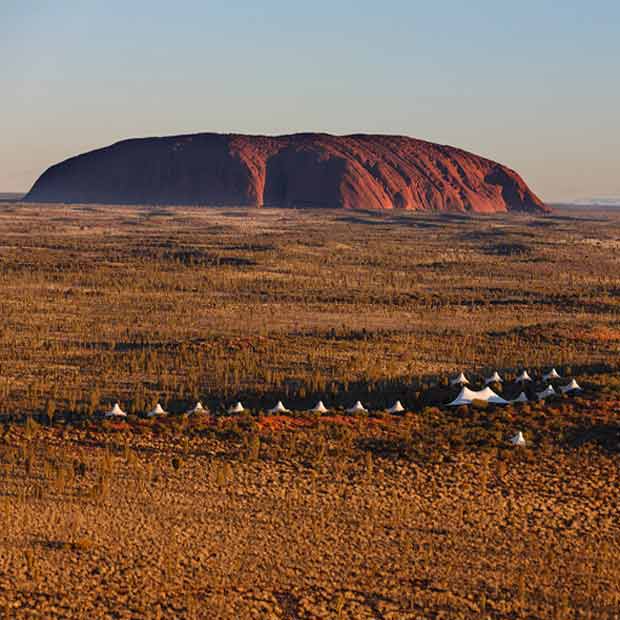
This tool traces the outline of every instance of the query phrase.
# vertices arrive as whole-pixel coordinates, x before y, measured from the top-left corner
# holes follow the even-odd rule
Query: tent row
[[[450,380],[450,384],[453,386],[459,386],[470,385],[470,381],[462,371],[458,376]],[[549,382],[562,379],[561,375],[553,367],[550,371],[544,374],[541,379],[544,382]],[[484,378],[484,385],[487,386],[496,383],[502,383],[505,381],[496,370],[491,376]],[[523,370],[515,379],[514,382],[522,384],[533,381],[527,370]]]
[[[104,414],[104,418],[127,418],[127,413],[121,408],[118,402],[112,408]],[[153,418],[166,415],[169,413],[163,409],[159,402],[153,409],[146,413],[146,418]],[[267,411],[271,414],[278,414],[289,413],[292,411],[285,407],[282,401],[278,401],[274,407]],[[366,409],[359,400],[345,412],[352,414],[359,413],[367,413],[368,409]],[[197,402],[195,406],[188,410],[186,414],[193,415],[207,412],[201,402]],[[228,408],[228,413],[235,414],[243,413],[246,409],[240,401]],[[315,406],[308,411],[315,413],[327,413],[329,410],[320,399]],[[406,410],[398,399],[391,407],[385,410],[390,413],[401,413]]]
[[[351,414],[358,413],[367,413],[368,409],[364,407],[358,399],[354,405],[346,410],[346,412]],[[292,411],[285,407],[281,401],[278,401],[274,407],[268,410],[268,413],[272,414],[285,413],[289,413]],[[315,406],[307,411],[314,413],[326,413],[330,410],[324,405],[323,400],[319,400]],[[386,410],[389,413],[400,413],[406,411],[399,399],[394,404]],[[242,413],[245,409],[240,401],[228,409],[228,413]]]
[[[515,399],[509,400],[504,399],[487,386],[481,390],[477,391],[463,386],[457,398],[447,405],[452,406],[470,405],[475,401],[481,401],[499,405],[515,404],[529,402],[528,396],[522,391]],[[104,418],[126,418],[127,414],[117,402],[112,408],[104,414]],[[146,413],[146,418],[153,418],[167,415],[168,413],[158,402],[154,408]],[[560,392],[567,394],[583,390],[574,378],[568,385],[560,387]],[[275,406],[268,410],[268,414],[282,414],[292,412],[279,400]],[[350,414],[368,413],[368,409],[358,400],[354,405],[345,411]],[[541,400],[558,394],[550,384],[545,390],[537,393],[537,398]],[[389,413],[401,413],[407,410],[398,399],[392,406],[385,410]],[[242,414],[246,409],[240,401],[228,408],[228,414]],[[307,411],[322,414],[330,411],[320,399],[315,406]],[[185,413],[189,415],[206,413],[206,410],[200,401]]]

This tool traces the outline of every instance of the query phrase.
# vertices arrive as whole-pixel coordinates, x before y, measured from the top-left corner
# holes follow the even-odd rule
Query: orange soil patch
[[[273,432],[316,427],[317,421],[353,428],[359,427],[362,422],[361,418],[354,417],[335,414],[336,415],[324,415],[317,419],[301,418],[288,415],[275,415],[263,416],[258,422],[258,426],[261,431],[268,431]],[[390,419],[376,418],[371,417],[364,421],[365,426],[372,426],[386,430],[392,429],[400,423],[398,418],[394,417]]]
[[[348,417],[340,415],[333,415],[331,416],[321,416],[321,421],[326,422],[348,426],[354,426],[357,418]]]
[[[312,427],[316,425],[315,421],[310,419],[300,418],[282,415],[272,415],[268,416],[263,416],[258,422],[259,431],[269,431],[274,432],[278,431]]]

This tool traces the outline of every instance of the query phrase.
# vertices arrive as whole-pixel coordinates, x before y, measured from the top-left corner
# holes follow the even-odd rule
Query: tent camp
[[[241,402],[239,401],[234,405],[233,405],[228,409],[228,413],[241,413],[245,410]]]
[[[491,388],[487,387],[479,391],[474,391],[464,386],[455,400],[448,404],[448,406],[470,405],[474,401],[482,401],[494,404],[506,405],[508,402],[494,392]]]
[[[157,403],[156,405],[151,411],[147,413],[147,417],[149,417],[149,418],[163,415],[167,415],[167,412],[161,407],[160,403]]]
[[[359,400],[351,407],[352,408],[346,409],[347,413],[358,413],[367,412],[367,411],[364,407]]]
[[[522,432],[520,431],[517,433],[512,437],[511,436],[510,442],[515,446],[525,446],[526,442]]]
[[[556,395],[556,391],[554,390],[553,386],[549,385],[546,389],[541,392],[537,392],[537,396],[539,400],[543,400],[549,397]]]
[[[268,413],[273,414],[282,413],[286,413],[290,412],[283,404],[281,401],[278,401],[274,407],[268,410]]]
[[[470,383],[469,381],[463,372],[461,372],[458,376],[450,381],[451,386],[460,385],[466,385]]]
[[[405,409],[400,401],[401,400],[397,400],[392,407],[391,407],[387,409],[388,413],[399,413],[405,411]]]
[[[568,393],[576,391],[582,391],[582,389],[579,385],[575,379],[573,379],[568,385],[560,387],[560,389],[562,393]]]
[[[544,375],[543,376],[543,381],[547,382],[555,380],[562,378],[561,377],[557,372],[555,368],[552,368],[549,372]]]
[[[528,381],[532,381],[532,380],[530,376],[527,371],[528,370],[523,370],[521,374],[517,377],[515,381],[518,383],[523,383]]]
[[[525,392],[521,392],[516,398],[508,402],[513,403],[524,403],[529,402],[529,400]]]
[[[485,385],[488,385],[492,383],[500,383],[504,380],[502,378],[496,370],[491,376],[485,379]]]
[[[116,402],[112,409],[104,414],[104,417],[108,419],[113,418],[126,418],[128,414],[121,409],[119,404],[120,403]]]
[[[203,406],[201,402],[199,400],[195,405],[194,407],[187,411],[187,414],[197,414],[206,413],[207,411]]]
[[[325,406],[322,400],[319,400],[313,409],[309,410],[312,412],[317,413],[326,413],[328,410]]]

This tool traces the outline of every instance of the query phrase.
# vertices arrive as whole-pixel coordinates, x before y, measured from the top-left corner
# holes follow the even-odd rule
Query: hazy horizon
[[[400,134],[456,146],[500,162],[516,170],[541,198],[549,203],[620,198],[620,122],[620,86],[614,78],[620,57],[620,6],[611,2],[553,4],[528,1],[516,6],[500,6],[486,1],[463,7],[454,2],[435,7],[397,1],[377,6],[364,2],[319,3],[302,7],[275,0],[258,6],[237,2],[223,7],[191,1],[172,6],[162,2],[137,2],[128,7],[116,0],[95,8],[69,2],[62,7],[38,7],[32,2],[9,1],[0,10],[0,50],[10,61],[2,69],[3,111],[0,122],[0,192],[25,192],[47,167],[74,155],[127,138],[209,131],[227,133],[280,134],[313,131],[341,134],[360,133]]]

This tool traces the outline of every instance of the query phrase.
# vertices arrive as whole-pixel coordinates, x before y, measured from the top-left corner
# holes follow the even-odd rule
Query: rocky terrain
[[[546,207],[516,172],[500,164],[456,148],[406,137],[382,135],[361,135],[296,134],[276,137],[204,133],[157,138],[131,139],[71,158],[48,169],[37,181],[27,196],[28,201],[118,204],[140,204],[307,207],[422,210],[489,213],[513,211],[544,212]]]

